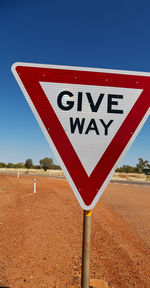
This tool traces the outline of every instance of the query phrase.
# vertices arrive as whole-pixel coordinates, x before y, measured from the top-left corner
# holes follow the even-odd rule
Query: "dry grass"
[[[46,172],[42,169],[30,169],[22,168],[18,169],[12,168],[0,168],[0,172],[6,172],[4,173],[11,172],[12,172],[17,174],[19,170],[19,173],[33,174],[42,175],[59,176],[64,176],[64,174],[62,170],[47,170]]]
[[[42,169],[30,169],[22,168],[18,169],[12,168],[0,168],[0,172],[5,172],[5,173],[9,172],[18,173],[19,170],[20,174],[22,173],[31,174],[43,175],[58,176],[63,177],[64,175],[63,171],[61,170],[47,170],[46,172]],[[147,176],[143,174],[129,173],[115,173],[112,178],[112,179],[121,180],[138,181],[150,181],[150,176]]]
[[[112,178],[113,179],[125,180],[134,181],[146,181],[148,180],[148,176],[147,176],[143,174],[129,173],[115,173]]]

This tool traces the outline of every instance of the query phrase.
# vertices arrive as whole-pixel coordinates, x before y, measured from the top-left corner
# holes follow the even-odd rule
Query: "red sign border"
[[[94,71],[78,70],[79,68],[72,70],[70,66],[68,69],[48,67],[31,66],[33,64],[24,65],[24,63],[19,63],[15,65],[15,70],[21,81],[45,127],[57,150],[66,168],[84,203],[84,207],[91,207],[96,196],[99,192],[108,175],[114,167],[118,159],[133,136],[137,128],[150,107],[150,98],[149,93],[150,81],[150,77],[141,75],[101,72]],[[143,89],[141,94],[118,131],[114,137],[90,176],[88,176],[70,141],[69,140],[61,124],[58,119],[56,114],[46,96],[39,82],[65,83],[72,84],[92,85],[101,86],[139,89]]]

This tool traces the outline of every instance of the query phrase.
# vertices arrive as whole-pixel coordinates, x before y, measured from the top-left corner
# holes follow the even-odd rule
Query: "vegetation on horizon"
[[[30,158],[25,161],[25,163],[17,163],[15,164],[11,163],[5,164],[7,163],[0,162],[0,168],[18,168],[37,169],[44,169],[45,171],[48,169],[57,170],[61,170],[61,168],[60,166],[53,163],[53,159],[51,158],[45,157],[47,158],[42,159],[39,161],[40,165],[34,165],[32,159],[30,159]],[[150,165],[148,160],[142,160],[144,159],[140,157],[138,160],[138,162],[135,167],[127,165],[124,165],[116,169],[115,172],[124,173],[142,173],[142,170],[145,169],[150,169]]]
[[[51,158],[45,157],[47,158],[42,159],[39,161],[40,165],[34,165],[32,159],[30,159],[30,158],[25,161],[25,163],[15,163],[17,164],[9,163],[7,164],[3,162],[0,162],[0,168],[14,168],[18,169],[22,168],[33,169],[41,169],[41,168],[45,170],[46,171],[48,169],[57,170],[61,170],[61,167],[60,166],[53,163],[53,159]]]
[[[138,164],[137,162],[136,167],[133,167],[128,165],[124,165],[121,167],[116,169],[115,172],[126,173],[142,173],[142,170],[145,169],[150,169],[150,165],[148,160],[142,160],[144,159],[140,157],[138,160]]]

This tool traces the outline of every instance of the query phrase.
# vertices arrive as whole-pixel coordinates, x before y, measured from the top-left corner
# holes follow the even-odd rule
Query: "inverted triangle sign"
[[[87,68],[35,64],[21,63],[15,63],[12,67],[12,71],[47,139],[62,168],[69,183],[82,208],[88,210],[93,208],[102,194],[105,188],[113,174],[115,169],[127,151],[150,114],[150,73]]]

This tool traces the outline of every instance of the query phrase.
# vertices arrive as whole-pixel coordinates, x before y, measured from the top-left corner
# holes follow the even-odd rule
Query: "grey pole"
[[[81,284],[81,288],[89,288],[90,269],[90,241],[91,223],[91,213],[90,209],[89,211],[84,210],[83,219],[83,235],[82,252],[82,267]]]

